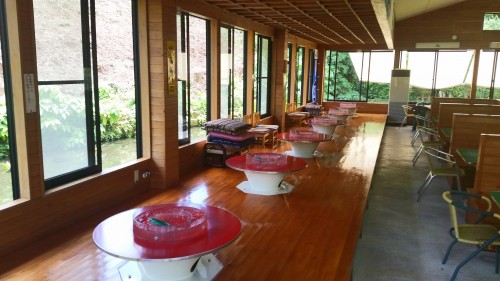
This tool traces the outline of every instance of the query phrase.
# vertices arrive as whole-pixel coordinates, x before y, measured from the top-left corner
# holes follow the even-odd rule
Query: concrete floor
[[[362,236],[359,241],[354,264],[353,281],[402,280],[420,281],[449,280],[455,268],[476,247],[471,245],[456,244],[445,266],[441,261],[451,240],[448,231],[450,227],[448,207],[441,197],[442,193],[449,189],[445,179],[436,178],[418,203],[416,201],[418,189],[428,173],[427,162],[423,154],[416,166],[412,166],[411,160],[418,147],[419,143],[412,147],[410,143],[413,133],[410,126],[401,128],[386,126],[376,166],[363,223]],[[500,275],[495,274],[495,256],[493,252],[483,252],[463,267],[458,274],[457,281],[474,280],[488,281],[493,280],[500,280]]]

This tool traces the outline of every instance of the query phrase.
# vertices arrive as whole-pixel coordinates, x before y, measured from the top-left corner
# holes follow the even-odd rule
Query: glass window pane
[[[80,0],[70,0],[62,1],[57,9],[58,13],[55,19],[53,15],[47,13],[49,9],[45,8],[53,4],[51,0],[33,0],[35,22],[37,59],[38,81],[45,81],[78,80],[84,80],[83,76],[82,59],[83,55],[82,46],[82,33],[80,4]],[[116,30],[107,34],[116,32]]]
[[[302,97],[303,89],[302,91],[303,75],[304,51],[306,49],[303,47],[298,47],[297,49],[296,64],[296,86],[295,97],[297,107],[302,105]]]
[[[268,80],[267,78],[263,78],[262,77],[260,86],[261,100],[261,104],[260,111],[261,115],[264,115],[269,114],[268,109]]]
[[[84,85],[76,85],[61,85],[39,86],[40,121],[41,125],[44,172],[44,178],[47,179],[79,169],[84,168],[88,166],[87,136],[85,108]]]
[[[362,66],[362,57],[363,57],[361,52],[354,52],[350,53],[346,52],[338,52],[337,65],[335,76],[336,77],[335,84],[335,100],[354,101],[359,100],[360,95],[359,92],[359,85],[361,76]]]
[[[246,69],[246,65],[245,44],[245,40],[246,32],[242,30],[234,29],[234,60],[233,83],[234,99],[233,112],[234,118],[243,118],[243,105],[245,94],[245,84],[244,77]]]
[[[207,120],[207,99],[208,87],[207,64],[209,52],[207,49],[207,21],[197,17],[189,16],[189,73],[190,71],[189,84],[190,89],[189,92],[189,108],[190,122],[189,126],[191,139],[192,143],[206,138],[206,132],[200,128]]]
[[[476,98],[488,99],[490,95],[491,82],[492,80],[493,66],[495,55],[496,55],[494,51],[487,51],[481,50],[479,60],[479,65],[477,81]],[[500,87],[500,82],[498,82],[496,87]],[[497,73],[500,72],[497,66]]]
[[[230,46],[230,32],[229,28],[221,27],[220,32],[220,90],[221,95],[220,106],[220,118],[231,118],[229,114],[230,102],[230,78],[232,70],[232,56]]]
[[[269,61],[269,56],[270,52],[269,47],[269,39],[265,38],[263,38],[262,41],[262,60],[261,73],[261,77],[268,77]]]
[[[410,87],[409,102],[415,102],[430,101],[432,94],[433,77],[435,57],[435,52],[403,52],[401,59],[401,68],[410,70]]]
[[[442,97],[449,97],[468,98],[470,97],[470,93],[472,78],[470,74],[473,70],[472,66],[474,61],[473,50],[461,51],[455,52],[439,51],[437,72],[436,75],[436,81],[435,85],[437,96]]]
[[[9,134],[13,134],[13,132],[9,132],[9,125],[13,125],[8,123],[8,115],[10,115],[7,105],[7,101],[10,100],[11,94],[7,92],[5,81],[9,81],[10,77],[9,78],[6,70],[4,75],[4,68],[7,70],[8,65],[8,58],[3,59],[6,54],[3,49],[7,47],[6,40],[4,33],[6,31],[4,23],[5,21],[3,10],[2,11],[3,5],[1,5],[0,10],[0,88],[0,205],[12,201],[18,197],[18,192],[17,187],[13,186],[13,182],[12,178],[17,176],[11,168],[10,149],[9,138],[10,138]]]
[[[500,56],[498,50],[496,53],[497,57],[496,62],[497,62],[496,66],[496,70],[495,79],[493,99],[500,99]]]
[[[134,67],[134,50],[132,14],[132,6],[131,1],[115,0],[100,0],[95,2],[96,22],[96,36],[98,60],[99,94],[100,114],[101,120],[102,164],[104,169],[128,162],[137,158],[136,133],[136,120],[135,97],[136,91]]]
[[[388,102],[390,87],[391,76],[393,65],[394,64],[388,63],[394,61],[394,52],[393,51],[389,52],[371,52],[370,67],[369,84],[368,101],[376,103],[386,103]]]

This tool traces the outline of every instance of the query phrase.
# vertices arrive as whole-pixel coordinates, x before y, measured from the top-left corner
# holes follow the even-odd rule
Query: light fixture
[[[450,49],[459,48],[460,46],[460,42],[426,42],[424,43],[416,43],[416,44],[415,48],[420,49]]]

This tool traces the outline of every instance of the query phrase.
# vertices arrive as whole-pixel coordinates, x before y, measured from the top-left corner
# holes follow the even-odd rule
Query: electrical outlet
[[[135,183],[139,181],[139,170],[134,170],[134,183]]]

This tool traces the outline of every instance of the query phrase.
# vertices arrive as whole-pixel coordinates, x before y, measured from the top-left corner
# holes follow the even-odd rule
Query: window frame
[[[54,176],[47,178],[44,175],[45,190],[49,190],[102,171],[102,160],[100,128],[101,123],[99,105],[99,82],[97,52],[96,8],[94,0],[80,0],[80,15],[82,38],[82,53],[84,76],[83,80],[38,80],[38,86],[51,85],[68,85],[83,84],[84,88],[86,120],[87,154],[87,166]],[[140,75],[138,13],[138,0],[130,0],[132,23],[132,36],[133,52],[135,93],[136,145],[136,159],[143,157],[142,144],[141,97]]]
[[[228,118],[233,119],[235,118],[235,110],[234,106],[235,96],[235,74],[234,70],[235,64],[235,31],[239,31],[243,32],[243,78],[242,89],[243,109],[242,116],[247,113],[246,106],[247,108],[247,72],[248,64],[247,57],[248,31],[229,25],[225,24],[220,24],[220,30],[223,28],[227,29],[228,33],[228,55],[230,55],[231,65],[231,71],[229,75],[228,94],[228,113],[227,111]],[[222,77],[222,66],[219,70],[219,77]],[[222,97],[220,101],[220,108],[222,108]],[[219,44],[224,39],[220,36]],[[219,79],[219,83],[221,82]],[[222,88],[222,82],[221,85]]]
[[[7,122],[9,149],[9,156],[12,187],[12,199],[16,200],[21,198],[19,183],[18,167],[17,150],[15,128],[14,108],[11,76],[10,61],[9,38],[7,20],[7,10],[5,1],[0,1],[0,47],[2,51],[2,61],[4,85],[5,103],[7,114]]]
[[[296,52],[295,84],[295,95],[294,102],[298,108],[303,105],[304,101],[303,95],[304,87],[304,75],[305,53],[305,47],[303,46],[298,46]],[[302,54],[302,59],[300,71],[301,71],[300,77],[298,80],[299,72],[298,74],[299,66],[298,62],[299,60],[299,55],[300,51]],[[300,80],[300,87],[297,85],[299,85],[299,81]]]
[[[272,42],[271,37],[266,36],[258,34],[255,34],[255,42],[256,50],[254,51],[255,55],[255,61],[256,69],[254,69],[255,80],[254,87],[254,102],[255,100],[254,108],[255,112],[260,112],[262,118],[266,117],[271,116],[271,94],[272,62]],[[267,76],[262,76],[262,62],[263,58],[262,47],[263,40],[267,40],[268,44],[267,65]],[[266,103],[265,113],[262,109],[262,105],[264,101],[262,97],[264,95],[261,91],[262,82],[265,78],[267,86],[266,89],[267,91],[265,99]]]

